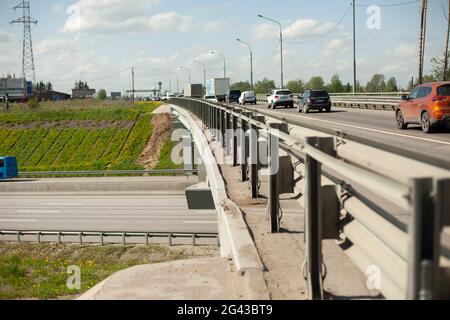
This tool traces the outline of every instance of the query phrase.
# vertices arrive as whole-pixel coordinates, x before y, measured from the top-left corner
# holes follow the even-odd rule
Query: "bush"
[[[39,103],[37,99],[35,98],[33,98],[28,101],[28,107],[33,110],[38,109],[39,107]]]

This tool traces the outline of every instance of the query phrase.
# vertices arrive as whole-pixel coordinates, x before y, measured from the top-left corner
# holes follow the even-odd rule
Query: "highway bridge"
[[[214,243],[217,232],[222,257],[231,261],[230,272],[238,274],[249,293],[246,298],[325,299],[332,297],[404,299],[449,299],[450,277],[450,135],[444,131],[429,136],[413,127],[405,131],[397,131],[393,112],[351,108],[334,107],[331,113],[300,114],[294,109],[268,109],[265,103],[247,107],[225,104],[215,104],[188,98],[172,98],[170,104],[172,118],[188,130],[185,138],[195,143],[185,145],[185,152],[195,152],[206,175],[199,180],[179,176],[162,188],[163,194],[154,194],[164,183],[141,183],[129,178],[128,187],[122,182],[117,183],[118,191],[108,190],[109,194],[95,193],[96,184],[84,184],[91,189],[87,195],[68,182],[67,194],[56,192],[51,181],[40,180],[45,186],[44,196],[30,196],[8,188],[16,188],[17,184],[1,184],[3,201],[0,210],[0,226],[8,240],[36,241],[41,235],[52,241],[59,241],[61,234],[46,234],[45,230],[58,230],[66,233],[68,241],[97,242],[109,233],[118,237],[116,242],[144,243],[150,237],[157,238],[157,233],[170,244],[177,235],[209,244]],[[206,190],[213,199],[215,209],[204,211],[189,210],[184,193],[185,189],[200,182],[205,178]],[[34,192],[43,192],[32,179],[23,183]],[[99,287],[92,290],[86,296],[98,296]],[[120,288],[116,281],[113,276],[110,287]]]
[[[350,259],[365,273],[372,267],[380,271],[382,296],[391,299],[434,299],[447,297],[450,238],[449,224],[450,164],[450,140],[447,132],[427,136],[414,128],[401,132],[396,129],[393,112],[334,108],[332,113],[300,114],[294,109],[268,109],[265,103],[252,107],[224,104],[215,104],[187,98],[171,99],[172,111],[188,128],[203,158],[218,160],[206,162],[209,183],[215,199],[223,254],[229,254],[238,262],[240,253],[232,234],[220,222],[227,219],[230,205],[224,205],[235,186],[227,180],[228,189],[221,184],[219,175],[226,174],[230,162],[221,163],[224,154],[239,171],[235,172],[241,182],[248,182],[251,198],[257,198],[264,194],[268,199],[267,212],[267,227],[273,235],[293,231],[281,228],[281,195],[290,194],[304,209],[304,218],[299,211],[298,219],[305,219],[303,231],[305,235],[303,273],[306,279],[308,296],[313,299],[324,299],[324,266],[323,245],[326,240],[343,241]],[[263,164],[259,150],[267,149],[268,162]],[[263,168],[268,180],[263,183]],[[263,184],[267,187],[266,192],[261,191]],[[226,242],[230,243],[227,251]]]

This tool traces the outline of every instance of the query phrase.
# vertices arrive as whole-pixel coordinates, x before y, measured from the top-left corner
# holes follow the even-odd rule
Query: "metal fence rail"
[[[19,172],[19,177],[42,176],[88,176],[113,175],[161,175],[165,174],[178,175],[190,175],[199,173],[197,169],[188,170],[182,169],[164,169],[160,170],[110,170],[88,171],[53,171],[31,172]]]
[[[173,243],[173,240],[179,238],[192,239],[192,244],[193,246],[197,245],[196,240],[199,239],[217,239],[217,245],[219,245],[218,234],[214,233],[187,233],[179,232],[175,233],[165,232],[137,232],[125,231],[127,232],[107,231],[37,231],[15,230],[0,230],[0,236],[14,236],[16,237],[14,241],[21,243],[25,236],[36,236],[36,243],[41,243],[44,236],[52,236],[57,237],[57,243],[63,243],[63,237],[77,237],[78,239],[77,243],[81,245],[86,237],[97,237],[97,243],[104,245],[106,238],[121,238],[123,246],[127,244],[126,239],[131,237],[136,238],[144,238],[144,243],[149,246],[149,240],[153,238],[167,238],[167,244],[172,247]],[[55,241],[46,241],[50,243]]]
[[[448,286],[450,282],[441,271],[440,258],[449,252],[443,249],[440,239],[444,226],[449,226],[450,204],[450,171],[432,170],[426,158],[415,157],[415,164],[431,175],[399,179],[372,168],[353,164],[351,160],[338,157],[337,146],[342,145],[344,138],[332,131],[329,137],[323,136],[324,130],[313,128],[323,134],[316,137],[286,134],[290,129],[282,130],[283,124],[290,124],[291,128],[302,124],[253,109],[207,103],[197,100],[176,98],[170,102],[186,109],[197,116],[230,153],[236,165],[246,172],[249,166],[248,159],[239,155],[254,154],[255,138],[254,134],[249,135],[250,144],[235,137],[222,139],[227,129],[235,130],[256,127],[266,139],[268,148],[270,176],[269,187],[269,226],[273,233],[279,232],[278,206],[279,192],[278,172],[273,171],[280,156],[280,148],[297,160],[294,179],[295,186],[304,202],[306,220],[305,227],[306,250],[304,267],[310,298],[317,299],[323,298],[322,273],[322,241],[328,239],[346,239],[350,257],[364,273],[370,265],[380,269],[383,285],[380,290],[389,299],[433,299],[442,298],[442,286]],[[368,200],[364,190],[368,190],[388,203],[395,204],[410,216],[407,228],[397,225],[382,207]],[[258,191],[257,179],[241,174],[241,181],[251,180],[252,196]],[[400,148],[383,149],[383,144],[377,150],[379,155],[388,156]],[[257,170],[251,170],[251,175],[258,174]],[[448,162],[440,167],[448,169]],[[282,143],[272,143],[278,138]],[[371,147],[377,146],[367,141]],[[440,172],[437,176],[431,172]]]

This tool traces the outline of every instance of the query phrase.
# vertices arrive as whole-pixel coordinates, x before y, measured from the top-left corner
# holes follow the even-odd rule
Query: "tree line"
[[[349,83],[343,83],[338,74],[334,74],[328,83],[325,82],[322,76],[313,76],[307,83],[300,79],[289,80],[285,87],[294,93],[301,93],[308,89],[320,89],[325,88],[331,93],[349,93],[353,92],[353,85]],[[385,75],[377,73],[373,75],[371,79],[363,86],[359,81],[356,84],[356,92],[396,92],[406,90],[410,91],[419,84],[419,80],[413,77],[406,88],[400,88],[395,77],[386,78]],[[440,81],[444,78],[444,58],[435,57],[431,59],[432,67],[430,75],[424,75],[424,83]],[[258,94],[266,94],[277,88],[274,80],[265,79],[258,81],[254,84],[254,91]],[[249,91],[251,87],[248,81],[233,83],[230,89],[234,90]],[[446,78],[450,80],[450,68],[446,71]]]

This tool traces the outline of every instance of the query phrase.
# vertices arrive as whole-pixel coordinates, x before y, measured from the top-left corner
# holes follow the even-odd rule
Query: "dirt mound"
[[[150,170],[157,166],[160,155],[161,150],[169,137],[170,139],[171,127],[171,120],[170,115],[166,113],[160,114],[155,114],[152,119],[153,131],[151,138],[144,150],[140,156],[137,163],[145,168],[145,169]]]

